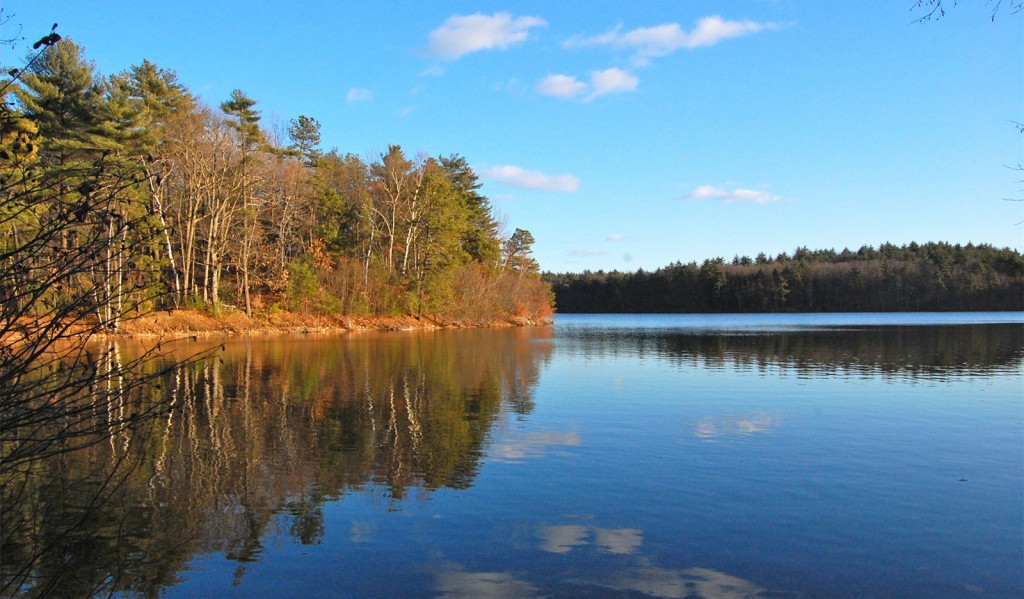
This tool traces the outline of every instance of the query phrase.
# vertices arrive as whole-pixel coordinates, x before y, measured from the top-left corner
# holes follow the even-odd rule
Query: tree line
[[[320,147],[320,122],[306,114],[291,120],[283,132],[265,128],[257,101],[238,88],[217,107],[206,106],[170,71],[146,60],[120,73],[102,77],[79,45],[52,32],[23,68],[6,69],[0,89],[0,302],[6,314],[51,314],[53,306],[71,306],[63,317],[86,311],[106,329],[117,329],[121,318],[139,310],[193,308],[219,313],[232,306],[250,315],[278,310],[370,316],[429,315],[450,319],[484,321],[550,315],[550,296],[532,254],[533,237],[525,230],[504,233],[474,171],[463,156],[410,156],[397,144],[372,160]]]
[[[677,262],[653,271],[619,272],[545,273],[542,278],[552,284],[558,310],[567,313],[642,313],[915,311],[1024,310],[1024,258],[1019,251],[985,244],[913,243],[901,246],[886,243],[876,248],[866,245],[857,250],[810,250],[804,246],[771,258],[762,253],[755,258],[735,256],[730,263],[721,258],[705,260],[702,264]]]

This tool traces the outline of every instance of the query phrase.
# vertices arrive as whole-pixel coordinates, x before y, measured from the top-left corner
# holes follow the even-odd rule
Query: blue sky
[[[1024,121],[1024,16],[1003,8],[992,22],[991,7],[981,0],[962,0],[937,22],[914,24],[913,0],[823,2],[819,0],[511,2],[262,2],[34,1],[0,1],[10,21],[2,27],[7,38],[21,28],[25,43],[0,55],[5,65],[14,62],[57,21],[59,34],[75,39],[104,74],[117,72],[146,59],[173,70],[191,90],[215,107],[237,87],[259,101],[266,125],[281,128],[302,113],[323,123],[323,146],[372,158],[397,143],[410,155],[464,155],[485,181],[484,191],[509,230],[530,229],[542,269],[556,271],[654,269],[672,262],[821,248],[933,241],[988,243],[1022,249],[1024,204],[1003,199],[1024,197],[1024,173],[1007,168],[1021,163],[1024,138],[1012,121]]]

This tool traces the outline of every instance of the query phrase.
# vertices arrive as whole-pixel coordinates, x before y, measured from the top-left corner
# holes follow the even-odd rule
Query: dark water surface
[[[558,316],[553,327],[231,341],[217,358],[177,370],[163,385],[178,407],[135,449],[143,458],[119,495],[83,525],[61,586],[69,596],[84,588],[112,588],[123,595],[173,597],[919,597],[1024,597],[1024,314],[743,316]],[[120,448],[97,447],[87,459],[101,462]],[[76,472],[73,462],[56,471]]]

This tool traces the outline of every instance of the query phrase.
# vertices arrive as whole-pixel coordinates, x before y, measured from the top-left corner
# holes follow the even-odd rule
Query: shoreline
[[[96,334],[95,338],[126,338],[130,339],[163,338],[264,336],[292,334],[335,334],[376,331],[422,331],[447,329],[537,326],[548,326],[552,324],[551,318],[535,319],[524,316],[490,320],[447,320],[434,316],[401,316],[395,317],[306,315],[288,312],[248,317],[242,311],[233,311],[220,316],[213,316],[198,310],[183,309],[171,311],[158,311],[122,322],[118,332]]]

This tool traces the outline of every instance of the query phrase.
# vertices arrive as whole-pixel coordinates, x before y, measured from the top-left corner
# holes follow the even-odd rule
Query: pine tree
[[[259,221],[259,208],[251,193],[255,171],[251,164],[254,153],[268,148],[267,140],[259,126],[260,112],[254,109],[257,101],[249,97],[242,90],[234,89],[229,100],[222,103],[221,108],[228,116],[234,118],[230,122],[231,127],[238,133],[238,141],[241,152],[241,170],[240,174],[242,233],[239,242],[238,265],[241,276],[240,286],[242,290],[246,315],[252,317],[252,306],[250,292],[250,267],[257,240]]]
[[[532,246],[535,240],[532,234],[527,230],[516,228],[512,236],[504,242],[504,269],[518,271],[520,275],[539,273],[539,265],[532,255]]]
[[[21,86],[14,90],[23,115],[37,126],[40,136],[46,140],[40,159],[62,166],[77,158],[95,157],[105,151],[116,149],[116,142],[104,131],[101,105],[105,102],[102,82],[97,80],[95,65],[86,59],[83,48],[66,38],[44,49],[39,58],[33,61],[21,76]]]
[[[291,119],[288,129],[288,135],[292,142],[289,146],[290,150],[302,158],[307,166],[314,166],[323,153],[318,149],[321,139],[321,124],[315,119],[301,114],[297,119]]]
[[[159,68],[147,60],[111,78],[110,82],[112,105],[123,106],[124,120],[122,126],[125,148],[128,155],[141,166],[145,175],[145,187],[148,193],[150,211],[158,221],[162,251],[169,274],[168,286],[171,290],[174,307],[180,305],[183,295],[180,272],[175,259],[167,216],[166,193],[172,164],[167,151],[170,136],[169,129],[171,121],[193,112],[196,108],[196,100],[183,84],[179,83],[173,71]]]
[[[469,226],[468,213],[459,192],[435,161],[428,161],[428,171],[423,186],[420,231],[416,241],[413,275],[417,299],[416,310],[418,314],[442,312],[452,307],[457,270],[471,258],[461,247],[466,231]]]
[[[501,251],[498,237],[498,225],[492,215],[489,200],[478,191],[482,186],[478,177],[464,157],[454,154],[447,157],[441,157],[439,161],[468,213],[468,226],[464,234],[462,243],[463,249],[472,259],[487,265],[497,265]]]
[[[21,75],[21,85],[15,92],[24,117],[36,125],[40,137],[38,155],[40,167],[50,181],[36,205],[47,213],[37,215],[43,227],[49,222],[64,223],[66,213],[75,215],[74,224],[61,228],[60,244],[48,251],[72,252],[99,242],[103,260],[88,273],[80,272],[76,284],[92,290],[99,304],[96,315],[106,327],[117,329],[130,286],[144,286],[138,278],[130,279],[128,265],[139,265],[131,255],[149,235],[145,208],[139,205],[137,192],[140,175],[136,165],[125,159],[126,142],[130,139],[132,117],[123,97],[114,86],[98,77],[93,63],[85,58],[84,49],[66,38],[46,47]]]

